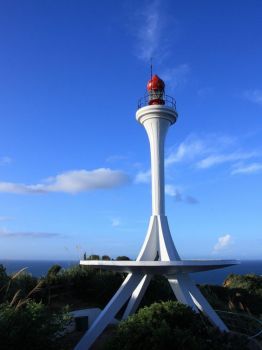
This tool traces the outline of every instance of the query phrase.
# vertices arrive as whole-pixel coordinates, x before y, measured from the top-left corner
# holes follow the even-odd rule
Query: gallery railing
[[[172,97],[168,95],[164,95],[163,99],[164,105],[173,109],[176,111],[176,100]],[[150,97],[149,99],[150,95],[149,94],[145,94],[142,98],[139,99],[138,104],[138,109],[149,105]]]

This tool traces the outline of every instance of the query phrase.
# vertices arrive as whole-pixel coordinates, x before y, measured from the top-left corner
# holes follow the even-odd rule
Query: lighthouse
[[[143,108],[139,108],[136,114],[137,121],[143,125],[147,133],[150,142],[152,185],[152,215],[165,215],[165,208],[164,187],[165,183],[164,178],[164,145],[167,132],[170,126],[176,122],[177,118],[177,114],[176,110],[165,105],[164,93],[165,83],[156,75],[154,75],[147,85],[148,95],[148,105]]]
[[[136,261],[99,261],[89,260],[80,261],[80,264],[96,268],[129,273],[122,285],[77,345],[74,350],[88,350],[94,342],[112,320],[119,310],[127,303],[126,309],[123,314],[123,320],[136,311],[153,275],[158,274],[166,277],[178,301],[189,306],[196,312],[201,312],[205,314],[213,325],[223,331],[229,330],[202,294],[189,274],[226,267],[238,263],[233,260],[182,260],[177,251],[171,235],[165,210],[165,172],[164,161],[165,139],[169,128],[176,123],[178,116],[175,99],[165,94],[165,82],[155,74],[148,82],[146,95],[139,101],[136,119],[145,129],[149,140],[151,163],[152,201],[152,211],[146,236]]]

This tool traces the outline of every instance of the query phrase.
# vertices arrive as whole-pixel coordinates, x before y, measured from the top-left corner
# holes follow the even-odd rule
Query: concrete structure
[[[84,309],[74,310],[70,312],[70,317],[71,315],[73,320],[72,331],[76,330],[75,329],[75,319],[79,317],[88,317],[88,327],[90,328],[97,318],[101,312],[101,309],[99,308],[88,308]],[[110,324],[118,324],[119,322],[117,319],[113,318],[110,322]]]
[[[177,299],[197,312],[202,311],[212,323],[222,331],[228,331],[227,327],[205,299],[188,273],[216,269],[232,265],[237,262],[230,260],[217,261],[213,260],[181,260],[173,242],[165,212],[164,173],[164,151],[165,137],[170,126],[176,122],[177,114],[174,100],[166,97],[164,93],[164,82],[155,75],[148,84],[148,94],[147,105],[138,109],[136,116],[137,121],[143,125],[149,138],[151,157],[152,189],[152,212],[146,237],[136,261],[81,261],[80,264],[116,271],[127,272],[128,275],[120,288],[97,318],[91,327],[76,346],[75,350],[87,350],[101,333],[124,304],[128,301],[123,317],[123,320],[136,311],[153,275],[160,274],[166,276]]]

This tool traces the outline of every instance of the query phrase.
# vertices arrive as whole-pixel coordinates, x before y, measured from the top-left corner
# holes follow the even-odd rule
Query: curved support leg
[[[116,314],[121,308],[128,299],[133,291],[137,286],[143,278],[143,275],[137,274],[129,274],[124,281],[120,288],[99,315],[95,321],[90,328],[81,339],[79,343],[76,346],[74,350],[88,350],[94,342],[107,326]]]
[[[169,282],[178,300],[183,303],[191,307],[194,311],[199,312],[198,309],[206,315],[214,326],[219,328],[223,332],[227,332],[228,328],[227,327],[214,310],[192,280],[188,274],[182,274],[172,278],[168,277]]]
[[[191,296],[194,302],[199,309],[200,310],[208,317],[210,321],[214,326],[219,328],[221,332],[228,332],[229,330],[228,328],[205,298],[195,284],[188,275],[186,275],[186,279],[188,279],[188,288]]]
[[[158,241],[158,235],[157,228],[158,230],[157,217],[155,216],[151,216],[148,228],[147,234],[142,247],[136,260],[138,261],[145,260],[155,260],[155,258],[157,254],[159,244]]]
[[[170,276],[167,277],[171,287],[178,301],[182,303],[191,307],[194,311],[198,313],[199,312],[190,293],[189,293],[187,280],[186,280],[182,274],[174,276],[170,277]]]
[[[159,246],[160,260],[163,261],[168,261],[181,260],[179,255],[175,247],[170,231],[167,219],[168,218],[164,215],[160,215],[157,217],[158,221],[158,228],[159,242]]]
[[[142,247],[138,256],[136,260],[139,261],[151,260],[152,262],[156,258],[158,251],[159,242],[158,241],[158,227],[157,216],[151,215],[147,233],[147,234]],[[122,319],[126,319],[131,314],[135,313],[143,297],[147,288],[152,277],[151,275],[145,275],[139,284],[133,292],[131,297],[129,301],[123,316]]]
[[[152,275],[145,275],[141,281],[132,294],[132,295],[129,301],[123,316],[122,318],[123,320],[127,318],[130,314],[131,315],[136,312],[137,309],[142,299],[149,284],[152,277]]]

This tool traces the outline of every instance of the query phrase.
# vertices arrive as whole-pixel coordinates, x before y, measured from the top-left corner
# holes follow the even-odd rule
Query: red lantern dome
[[[157,90],[164,91],[165,87],[165,84],[163,80],[161,79],[156,75],[154,75],[151,80],[148,81],[147,88],[148,92],[150,92],[152,90]]]
[[[156,75],[154,75],[151,80],[150,79],[147,85],[147,89],[149,96],[149,100],[148,104],[151,105],[164,105],[165,103],[164,98],[165,84],[163,80],[161,79]]]

